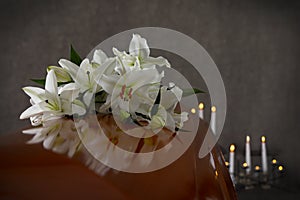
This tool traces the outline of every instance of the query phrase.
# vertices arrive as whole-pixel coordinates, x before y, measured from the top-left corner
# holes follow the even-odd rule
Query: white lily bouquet
[[[164,76],[164,71],[159,72],[158,67],[171,67],[167,59],[160,57],[151,57],[149,48],[146,40],[137,34],[133,34],[129,47],[129,53],[113,48],[114,57],[109,57],[100,49],[94,51],[92,61],[87,58],[82,59],[71,45],[71,60],[61,59],[58,62],[60,66],[48,66],[46,79],[32,80],[36,82],[45,85],[44,89],[37,87],[24,87],[23,90],[30,98],[30,102],[32,105],[21,114],[20,119],[30,118],[32,125],[43,127],[38,131],[27,131],[27,133],[40,133],[30,142],[33,143],[44,141],[44,146],[50,148],[50,142],[46,142],[48,134],[57,126],[50,126],[55,120],[61,124],[61,119],[72,119],[74,116],[79,117],[85,117],[91,113],[104,114],[108,114],[112,113],[115,119],[125,124],[132,123],[135,127],[131,134],[139,133],[141,129],[145,129],[155,133],[165,127],[172,132],[176,132],[182,128],[184,122],[188,120],[188,112],[178,112],[176,106],[183,96],[192,92],[182,90],[172,82],[167,85],[162,85],[161,81]],[[199,90],[192,90],[193,93],[202,92]]]

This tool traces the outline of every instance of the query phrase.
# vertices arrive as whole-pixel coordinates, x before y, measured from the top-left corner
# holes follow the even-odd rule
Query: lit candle
[[[230,175],[232,178],[233,181],[234,171],[234,157],[235,145],[231,144],[233,145],[230,145],[230,150],[229,165],[229,171]]]
[[[261,150],[262,166],[262,170],[264,174],[267,174],[268,169],[267,162],[267,153],[266,144],[266,140],[265,136],[262,136],[261,139]]]
[[[199,105],[199,117],[200,119],[204,119],[204,104],[201,102]]]
[[[259,177],[260,167],[261,166],[256,165],[254,168],[254,175],[255,177]]]
[[[246,168],[246,174],[250,174],[251,170],[251,156],[250,141],[250,136],[246,136],[246,140],[245,151],[245,158],[248,168]]]
[[[216,134],[216,108],[217,107],[213,106],[211,108],[211,128],[213,133]]]

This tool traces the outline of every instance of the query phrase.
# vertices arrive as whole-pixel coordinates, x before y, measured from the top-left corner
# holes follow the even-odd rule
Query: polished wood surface
[[[21,130],[15,133],[0,136],[0,157],[1,161],[0,172],[1,181],[0,194],[0,199],[236,199],[236,193],[230,178],[221,153],[219,149],[215,147],[212,152],[202,159],[197,158],[199,148],[199,144],[203,139],[207,129],[207,124],[201,120],[198,136],[192,146],[177,160],[167,167],[160,170],[148,173],[136,174],[121,172],[117,173],[113,170],[108,171],[105,176],[101,177],[86,167],[77,159],[70,159],[63,155],[59,155],[43,149],[41,145],[29,145],[24,143],[31,138],[26,135],[21,134]],[[212,159],[216,165],[213,167],[211,163]]]

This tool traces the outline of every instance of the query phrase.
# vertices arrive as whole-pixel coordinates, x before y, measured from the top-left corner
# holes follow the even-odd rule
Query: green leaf
[[[32,81],[41,85],[45,86],[46,79],[29,79]]]
[[[70,51],[70,61],[79,66],[81,64],[82,60],[78,53],[76,52],[72,45],[71,44]]]
[[[70,81],[68,82],[57,82],[58,86],[61,86],[67,84],[72,83],[74,82]]]
[[[191,95],[201,93],[205,93],[205,92],[201,90],[196,88],[191,88],[193,89],[183,89],[183,92],[182,97],[190,96]]]
[[[32,81],[43,86],[45,86],[46,79],[29,79]],[[57,82],[58,86],[60,86],[65,84],[72,83],[72,81],[68,81],[70,82]]]
[[[108,95],[104,90],[101,91],[95,94],[95,103],[105,103],[106,101],[106,99]]]

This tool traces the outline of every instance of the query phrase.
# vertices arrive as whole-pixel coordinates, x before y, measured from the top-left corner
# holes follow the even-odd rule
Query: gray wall
[[[243,142],[246,134],[251,134],[254,143],[252,148],[259,150],[259,137],[263,134],[267,136],[268,142],[268,149],[271,154],[278,154],[277,158],[286,164],[289,183],[297,183],[299,187],[300,174],[299,169],[300,129],[299,116],[300,108],[299,104],[300,84],[298,59],[300,51],[300,11],[300,4],[292,1],[196,1],[177,0],[173,1],[99,1],[95,0],[87,1],[40,1],[36,0],[24,1],[1,0],[0,5],[0,21],[1,29],[0,36],[1,52],[0,56],[1,68],[1,93],[0,116],[1,122],[0,133],[8,133],[28,125],[29,121],[22,121],[18,120],[19,115],[29,104],[27,96],[21,92],[21,87],[32,84],[28,79],[44,77],[46,66],[57,63],[58,58],[68,57],[69,46],[71,42],[81,54],[85,55],[97,44],[112,35],[128,29],[144,26],[154,26],[170,28],[185,33],[199,42],[207,50],[218,66],[225,84],[228,100],[228,112],[225,126],[219,143],[227,149],[231,142],[236,143],[239,151],[243,152]]]

